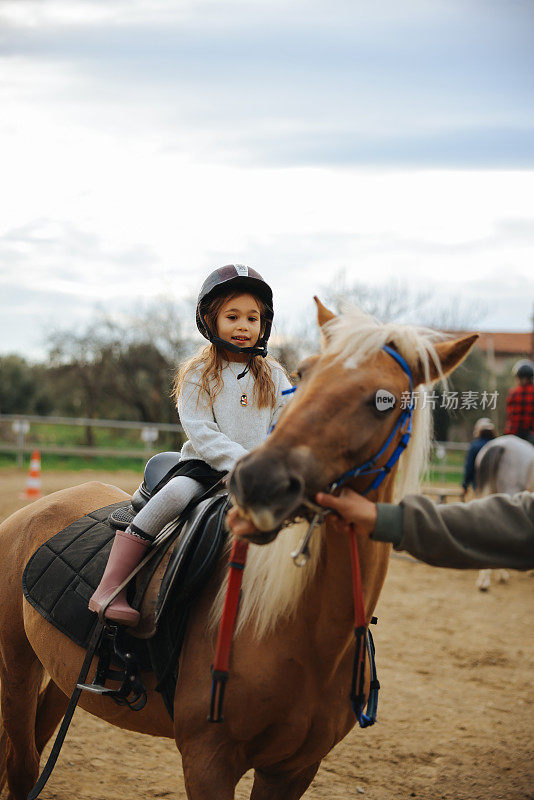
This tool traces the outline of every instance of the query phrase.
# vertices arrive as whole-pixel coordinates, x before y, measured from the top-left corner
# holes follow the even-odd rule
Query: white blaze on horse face
[[[343,368],[347,370],[353,370],[357,368],[359,364],[359,359],[354,355],[350,355],[343,363]]]
[[[298,461],[303,462],[310,460],[313,456],[311,448],[307,445],[301,444],[292,449],[291,456],[292,462]]]

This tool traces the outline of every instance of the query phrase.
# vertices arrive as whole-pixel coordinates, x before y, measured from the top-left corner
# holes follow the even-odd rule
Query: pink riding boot
[[[129,575],[142,559],[150,542],[128,532],[117,530],[105,570],[99,585],[89,601],[89,609],[98,613],[105,604],[108,598]],[[104,616],[108,620],[132,627],[138,624],[140,615],[138,611],[130,607],[127,601],[127,587],[125,587],[106,608]]]

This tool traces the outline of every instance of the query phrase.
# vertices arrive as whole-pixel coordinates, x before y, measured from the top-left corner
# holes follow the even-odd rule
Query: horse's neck
[[[316,635],[319,649],[323,645],[327,653],[336,650],[338,660],[345,654],[353,651],[354,617],[353,584],[349,532],[341,533],[337,528],[334,516],[327,516],[322,529],[322,549],[321,560],[308,596],[314,599],[311,603],[313,613],[317,615]],[[390,545],[382,542],[375,542],[365,537],[357,536],[357,545],[363,591],[366,620],[370,622],[385,580],[389,559]],[[396,465],[377,491],[368,496],[375,501],[392,502],[397,465]],[[362,492],[367,484],[360,480],[350,484],[356,491]]]
[[[303,614],[315,640],[317,654],[320,659],[322,653],[329,662],[336,661],[352,650],[354,622],[353,583],[351,563],[349,534],[339,532],[331,518],[327,518],[322,531],[323,545],[320,562],[313,580],[308,588]],[[363,587],[364,600],[367,620],[370,620],[384,581],[388,562],[389,546],[358,538],[358,548]]]

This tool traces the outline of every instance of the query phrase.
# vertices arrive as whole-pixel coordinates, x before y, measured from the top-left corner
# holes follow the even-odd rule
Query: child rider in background
[[[464,473],[462,485],[464,499],[470,485],[476,490],[476,477],[475,466],[476,458],[481,449],[492,439],[495,438],[495,426],[489,418],[480,418],[475,423],[473,431],[473,438],[466,456],[464,467]]]
[[[188,439],[182,448],[178,472],[141,510],[126,531],[117,531],[105,572],[98,587],[89,602],[90,609],[99,612],[109,596],[128,576],[145,554],[146,550],[165,525],[180,514],[189,503],[231,470],[238,459],[263,441],[283,405],[282,391],[291,387],[285,371],[273,358],[267,356],[267,346],[273,318],[273,301],[271,288],[255,270],[241,265],[228,265],[211,273],[203,284],[197,304],[196,318],[198,329],[210,343],[179,368],[175,381],[174,392],[181,424]],[[140,614],[129,606],[124,588],[105,610],[106,619],[135,627]]]

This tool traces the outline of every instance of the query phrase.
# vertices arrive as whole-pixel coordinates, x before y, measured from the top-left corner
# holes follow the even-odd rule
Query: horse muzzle
[[[266,543],[273,540],[285,520],[293,516],[305,497],[305,477],[295,466],[290,464],[279,452],[266,452],[263,447],[239,460],[230,476],[229,489],[237,504],[258,530],[258,534],[246,535],[248,540],[257,543]]]

